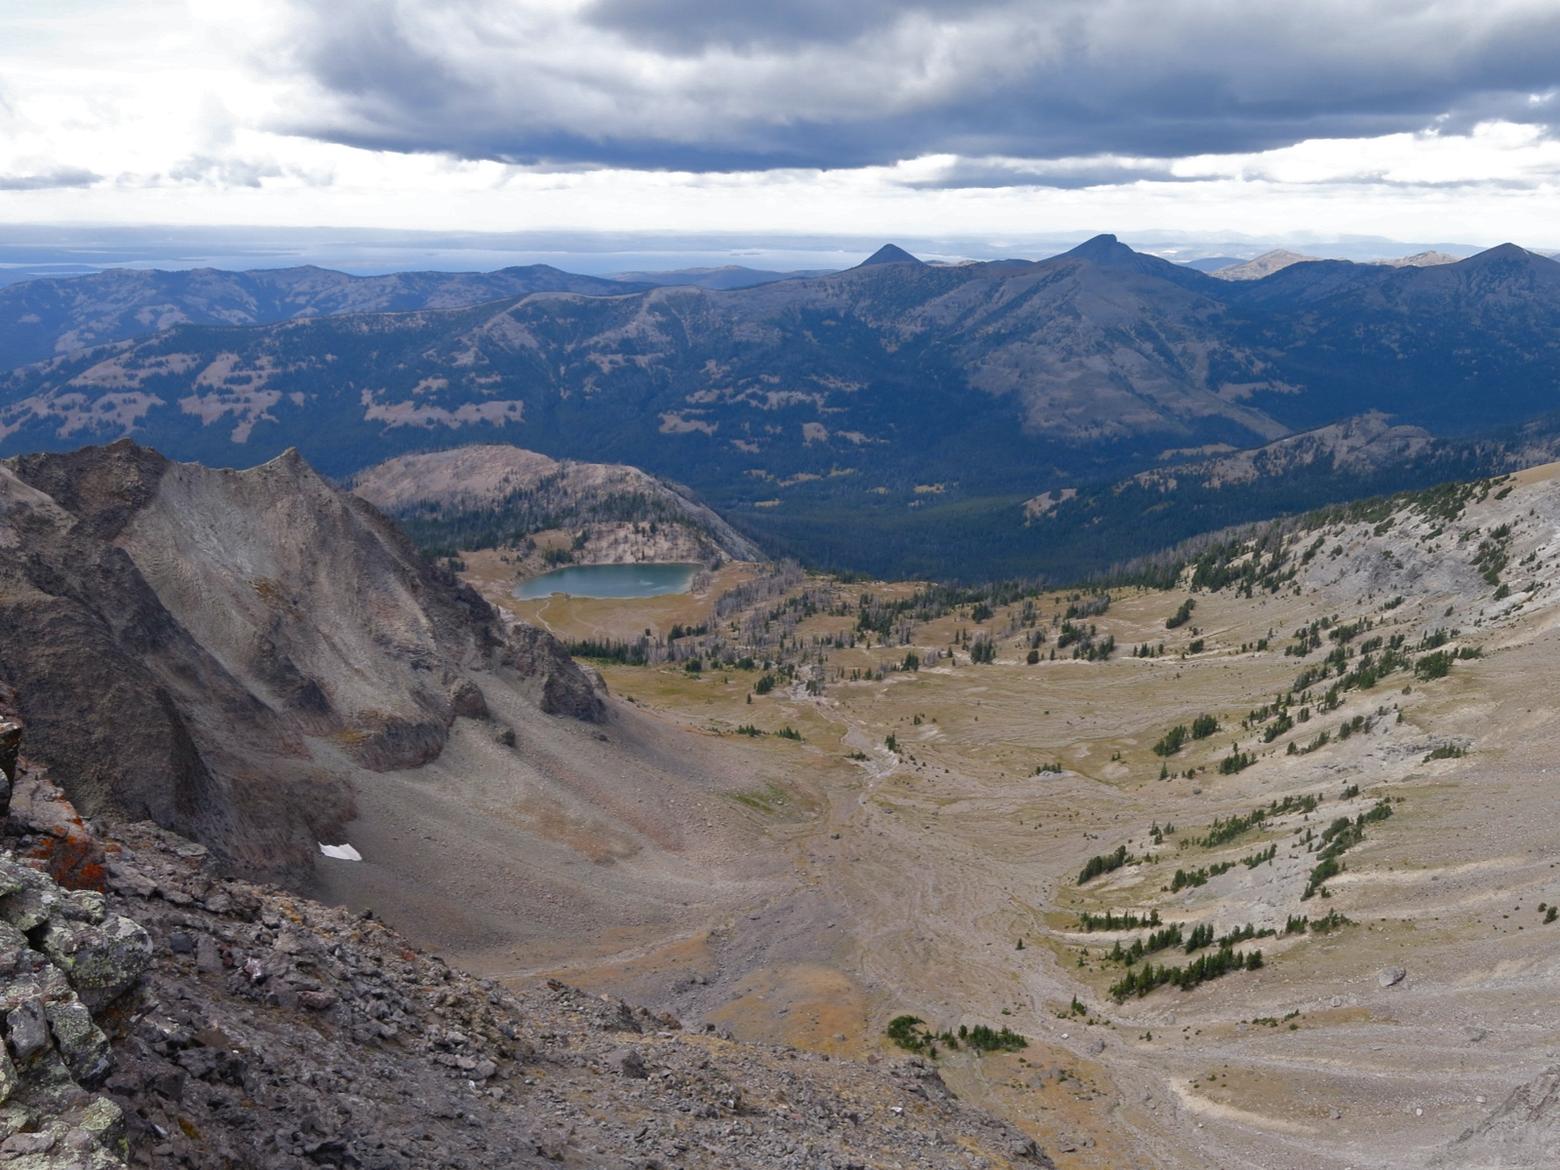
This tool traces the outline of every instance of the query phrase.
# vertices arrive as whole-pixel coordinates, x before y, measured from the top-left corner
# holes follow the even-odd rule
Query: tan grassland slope
[[[1547,695],[1560,638],[1560,482],[1551,466],[1484,483],[1324,514],[1211,558],[1171,589],[1115,588],[1106,607],[1074,593],[1014,599],[978,617],[968,604],[914,609],[876,635],[861,603],[911,602],[917,586],[803,581],[782,601],[763,596],[707,638],[669,641],[651,666],[604,665],[610,686],[659,719],[747,747],[755,765],[731,790],[794,865],[789,893],[724,922],[697,949],[620,957],[573,975],[607,987],[664,987],[660,1000],[748,1035],[840,1052],[883,1049],[888,1021],[911,1012],[935,1030],[1007,1025],[1029,1040],[1019,1053],[981,1055],[940,1042],[936,1062],[951,1087],[1038,1135],[1060,1167],[1535,1168],[1553,1165],[1560,1124],[1552,1080],[1560,1060],[1549,1010],[1560,989],[1554,825],[1560,814],[1560,754]],[[635,629],[652,607],[555,599],[507,604],[558,629]],[[1124,977],[1218,956],[1222,937],[1234,956],[1261,951],[1262,964],[1188,984],[1119,991]],[[763,694],[763,670],[713,669],[711,657],[781,644],[807,647]],[[1112,956],[1173,925],[1182,939],[1131,964]],[[1216,731],[1157,753],[1168,732],[1209,715]],[[1094,626],[1093,643],[1116,639],[1109,659],[1080,657],[1074,631]],[[1088,862],[1121,848],[1124,862],[1080,882]],[[988,638],[996,650],[991,664],[973,662],[968,646]],[[1124,914],[1158,917],[1155,928],[1120,924]],[[1187,622],[1166,628],[1184,600],[1196,602]],[[783,764],[778,781],[756,775],[764,762]],[[1216,941],[1187,949],[1199,927]]]

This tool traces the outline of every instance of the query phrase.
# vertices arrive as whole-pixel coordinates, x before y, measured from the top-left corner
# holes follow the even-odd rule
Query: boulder
[[[96,1024],[86,1006],[73,997],[68,1000],[46,1003],[44,1010],[55,1045],[71,1076],[86,1088],[94,1087],[105,1079],[112,1066],[112,1057],[108,1038]]]
[[[489,717],[489,709],[485,696],[479,687],[469,679],[464,679],[455,684],[451,689],[450,698],[451,709],[454,716],[478,719],[485,719]]]
[[[25,1063],[47,1047],[49,1040],[48,1026],[41,998],[34,997],[24,1000],[5,1015],[5,1028],[10,1047],[17,1061]]]
[[[150,966],[153,943],[145,930],[127,918],[116,916],[100,924],[54,919],[44,928],[38,947],[65,974],[80,999],[93,1011],[101,1010],[139,982]]]
[[[642,1057],[635,1048],[621,1047],[611,1051],[604,1059],[609,1070],[623,1077],[634,1079],[644,1079],[649,1075]]]

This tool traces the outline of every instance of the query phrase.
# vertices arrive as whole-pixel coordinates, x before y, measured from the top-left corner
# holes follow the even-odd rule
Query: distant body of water
[[[520,599],[542,598],[557,593],[586,598],[639,598],[687,592],[698,568],[697,564],[601,564],[565,567],[519,583],[513,594]]]

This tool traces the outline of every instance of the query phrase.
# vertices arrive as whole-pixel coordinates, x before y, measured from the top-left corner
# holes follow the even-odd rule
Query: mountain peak
[[[886,264],[907,263],[919,265],[924,264],[919,259],[893,243],[886,243],[856,267],[861,268]]]
[[[1124,256],[1133,254],[1131,249],[1120,243],[1116,235],[1108,233],[1104,233],[1095,236],[1065,253],[1065,256],[1089,260],[1097,263],[1120,259]]]
[[[1248,260],[1215,270],[1209,274],[1220,279],[1234,281],[1257,280],[1297,264],[1317,261],[1316,257],[1280,248],[1270,250]]]
[[[1095,269],[1116,275],[1130,273],[1165,281],[1193,291],[1202,291],[1209,282],[1205,275],[1193,269],[1175,264],[1148,253],[1140,252],[1121,242],[1114,234],[1102,233],[1046,263],[1084,260]]]
[[[1544,259],[1539,255],[1510,242],[1506,242],[1478,253],[1462,261],[1461,265],[1482,267],[1488,264],[1513,261],[1528,262]]]

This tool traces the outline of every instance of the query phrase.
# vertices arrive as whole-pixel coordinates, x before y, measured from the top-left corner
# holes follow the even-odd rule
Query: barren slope
[[[122,1170],[129,1166],[277,1170],[561,1167],[636,1170],[650,1163],[706,1168],[794,1166],[798,1147],[812,1158],[936,1170],[965,1158],[995,1168],[1050,1166],[1042,1152],[1010,1127],[954,1100],[932,1068],[917,1059],[877,1068],[684,1028],[676,1018],[551,982],[516,994],[456,969],[366,916],[225,876],[201,847],[143,822],[105,834],[89,828],[24,754],[9,817],[0,799],[0,920],[7,961],[0,983],[8,1010],[0,1134],[7,1160],[20,1170]]]

